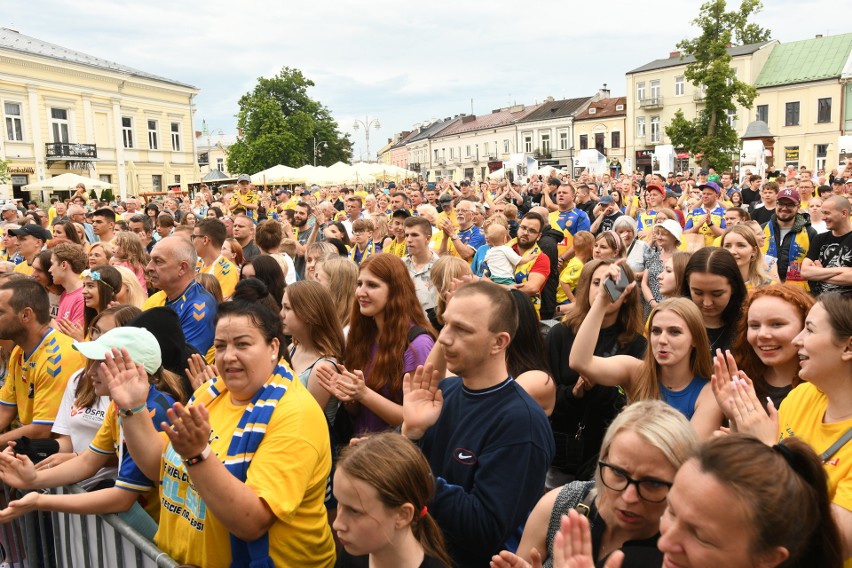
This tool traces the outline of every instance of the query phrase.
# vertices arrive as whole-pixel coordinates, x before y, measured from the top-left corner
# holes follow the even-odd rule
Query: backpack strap
[[[415,339],[421,335],[428,334],[428,331],[424,328],[418,325],[414,325],[410,327],[407,336],[407,340],[410,345]]]

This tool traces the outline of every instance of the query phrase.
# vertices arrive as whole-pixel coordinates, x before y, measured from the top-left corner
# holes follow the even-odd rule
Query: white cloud
[[[238,98],[253,87],[257,77],[274,75],[284,66],[298,68],[317,84],[310,94],[330,109],[344,131],[351,131],[357,157],[364,149],[363,131],[352,132],[354,118],[379,117],[383,128],[371,132],[371,152],[393,134],[426,119],[470,112],[472,98],[477,115],[514,102],[530,104],[551,95],[557,98],[591,95],[606,82],[614,95],[624,95],[625,71],[668,55],[679,39],[694,33],[689,22],[696,17],[702,0],[637,2],[622,0],[583,3],[552,0],[475,2],[468,0],[418,2],[329,0],[304,3],[242,0],[116,2],[112,0],[79,0],[72,4],[41,0],[6,0],[3,24],[31,36],[199,87],[197,128],[204,117],[212,128],[234,131]],[[811,1],[805,11],[791,0],[768,0],[757,20],[783,42],[848,31],[839,24],[826,27],[826,15],[836,14],[836,4],[823,0]]]

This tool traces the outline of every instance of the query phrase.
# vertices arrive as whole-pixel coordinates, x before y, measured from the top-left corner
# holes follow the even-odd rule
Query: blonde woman
[[[443,326],[443,314],[445,310],[449,299],[448,295],[452,288],[454,280],[473,276],[470,265],[465,261],[457,257],[447,255],[440,257],[438,261],[434,264],[430,272],[430,279],[437,289],[438,293],[438,302],[435,310],[437,322],[440,326]],[[439,332],[441,328],[436,328]]]
[[[358,267],[350,258],[338,257],[333,257],[318,263],[315,269],[317,281],[331,292],[336,314],[344,331],[344,335],[348,335],[351,311],[355,300],[355,293],[358,274]]]
[[[721,243],[722,247],[730,251],[736,262],[745,283],[747,290],[751,291],[774,283],[771,277],[766,273],[764,257],[753,231],[750,227],[742,225],[735,225],[727,230],[723,236]]]
[[[118,265],[113,267],[121,274],[122,285],[114,300],[120,304],[127,304],[137,307],[141,309],[148,297],[147,289],[140,285],[137,275],[126,266]]]

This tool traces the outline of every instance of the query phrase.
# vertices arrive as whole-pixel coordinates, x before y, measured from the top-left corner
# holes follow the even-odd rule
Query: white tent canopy
[[[294,183],[304,181],[304,176],[298,174],[296,169],[280,164],[267,169],[252,175],[251,180],[253,184],[283,184]]]
[[[65,173],[58,176],[39,181],[23,186],[23,191],[74,191],[79,183],[83,183],[87,189],[95,189],[100,190],[112,188],[111,184],[97,179],[86,177],[71,173]]]

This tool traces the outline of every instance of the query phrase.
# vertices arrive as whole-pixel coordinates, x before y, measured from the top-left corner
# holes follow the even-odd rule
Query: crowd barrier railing
[[[115,514],[94,515],[83,515],[49,512],[32,512],[0,526],[0,543],[3,555],[0,559],[0,566],[14,568],[176,568],[179,564]],[[21,492],[3,484],[3,509],[10,502],[20,497]],[[77,484],[48,491],[58,494],[70,494],[86,493]]]

